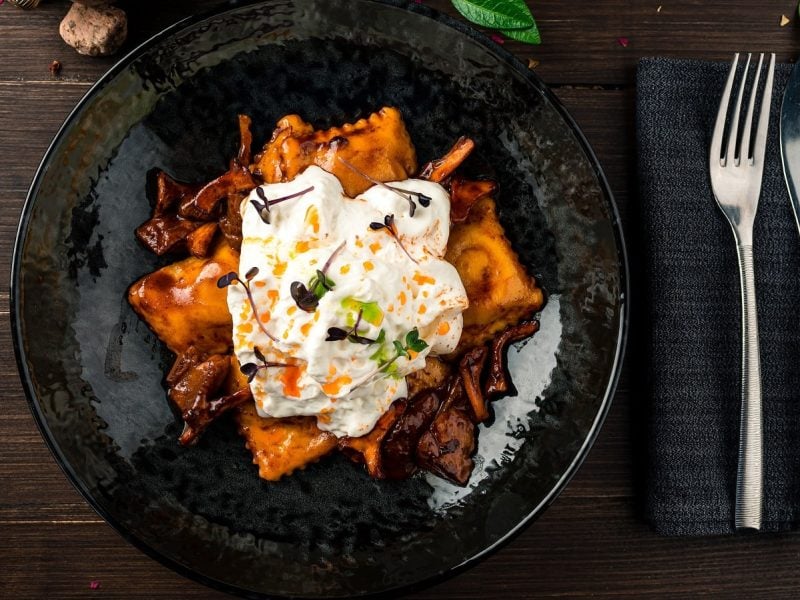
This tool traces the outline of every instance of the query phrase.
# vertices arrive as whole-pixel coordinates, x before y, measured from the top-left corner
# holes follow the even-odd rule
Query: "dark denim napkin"
[[[641,326],[647,329],[647,394],[650,405],[645,515],[658,532],[671,535],[713,535],[733,532],[740,403],[740,293],[735,246],[730,228],[713,200],[708,173],[708,146],[729,64],[667,59],[642,59],[637,72],[637,134],[646,295]],[[800,243],[781,170],[778,123],[781,99],[792,65],[777,66],[763,185],[755,226],[754,254],[760,335],[764,423],[765,472],[764,529],[773,531],[795,529],[800,523],[800,251]]]

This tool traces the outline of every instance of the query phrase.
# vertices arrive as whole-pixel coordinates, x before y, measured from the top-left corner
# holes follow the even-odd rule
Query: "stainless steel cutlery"
[[[741,288],[742,322],[741,417],[736,493],[735,524],[737,529],[760,529],[762,521],[763,473],[762,410],[760,363],[753,254],[753,226],[761,190],[776,55],[768,55],[769,64],[762,78],[765,54],[760,54],[754,74],[751,78],[751,54],[747,58],[734,101],[731,97],[739,65],[739,54],[735,54],[720,103],[709,151],[709,166],[712,188],[717,203],[731,226],[737,250]],[[750,90],[743,121],[740,113],[748,86]],[[763,90],[756,124],[755,108],[759,90]]]

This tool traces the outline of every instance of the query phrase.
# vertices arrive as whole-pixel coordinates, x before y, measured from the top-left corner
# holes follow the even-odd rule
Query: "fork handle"
[[[741,282],[742,314],[742,395],[740,425],[740,437],[737,476],[735,520],[736,529],[760,529],[762,521],[763,473],[762,412],[760,363],[753,254],[751,245],[737,245],[737,250]]]

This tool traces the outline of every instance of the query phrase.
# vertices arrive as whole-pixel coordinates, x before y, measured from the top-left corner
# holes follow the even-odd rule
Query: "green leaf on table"
[[[451,0],[454,7],[468,20],[478,25],[494,29],[526,29],[534,26],[534,21],[530,11],[524,0]]]
[[[536,45],[541,43],[541,37],[538,29],[535,23],[531,27],[523,29],[505,29],[499,30],[502,34],[511,39],[522,42]]]

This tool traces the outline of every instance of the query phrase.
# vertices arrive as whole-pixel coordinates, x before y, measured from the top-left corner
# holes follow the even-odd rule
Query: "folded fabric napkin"
[[[637,75],[637,130],[645,295],[640,326],[646,329],[647,366],[645,387],[650,401],[648,442],[649,450],[645,504],[646,517],[659,532],[672,535],[709,535],[733,532],[734,506],[739,431],[741,338],[739,277],[733,232],[716,205],[710,186],[707,161],[710,139],[729,64],[667,59],[641,60]],[[759,326],[764,418],[764,530],[792,530],[800,524],[800,241],[781,170],[778,127],[780,104],[792,65],[777,65],[762,190],[755,225],[754,255]]]

